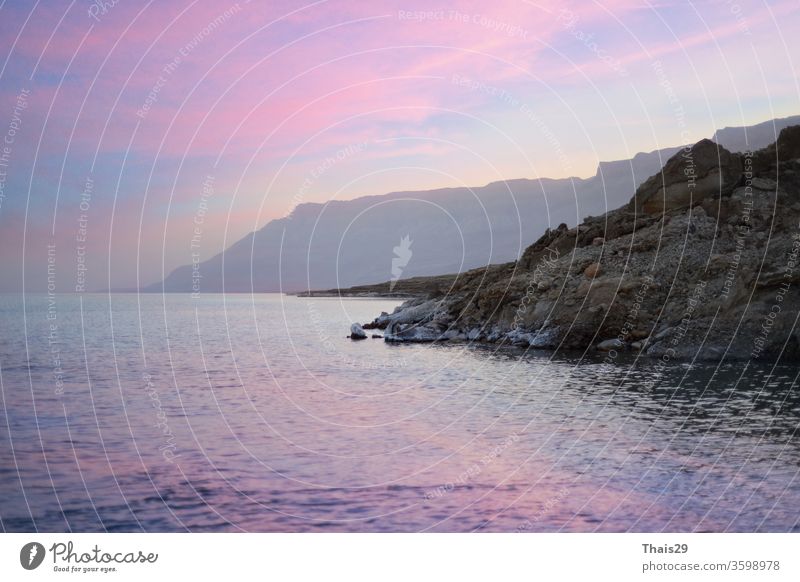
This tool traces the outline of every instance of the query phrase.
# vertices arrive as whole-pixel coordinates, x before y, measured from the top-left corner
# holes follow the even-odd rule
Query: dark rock
[[[352,323],[350,330],[350,339],[355,340],[359,340],[366,339],[367,335],[362,326],[357,323]]]
[[[384,329],[387,323],[386,318],[390,315],[386,312],[382,312],[380,316],[371,322],[367,323],[362,326],[364,330],[379,329]]]
[[[406,343],[425,343],[437,341],[444,341],[448,339],[447,337],[442,335],[438,330],[425,325],[409,324],[411,325],[391,324],[387,328],[384,337],[385,342]]]
[[[625,344],[620,340],[615,338],[603,341],[597,344],[596,349],[599,351],[605,351],[620,350],[624,348]]]
[[[776,145],[777,154],[780,161],[792,160],[800,158],[800,125],[796,125],[785,128],[780,132]]]
[[[668,160],[661,172],[651,177],[639,186],[628,208],[638,214],[658,214],[699,204],[706,198],[728,196],[739,183],[742,172],[742,161],[740,156],[730,152],[706,138],[690,148],[684,148]]]

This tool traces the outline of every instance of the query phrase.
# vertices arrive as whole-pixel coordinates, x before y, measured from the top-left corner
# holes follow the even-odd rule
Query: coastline
[[[386,342],[478,342],[552,351],[602,351],[611,364],[623,353],[632,352],[664,361],[779,358],[790,361],[800,360],[800,339],[793,323],[800,308],[800,295],[790,292],[800,279],[800,125],[784,129],[775,144],[755,152],[734,154],[706,139],[675,154],[656,175],[644,182],[628,204],[599,217],[589,217],[572,229],[563,224],[548,230],[515,261],[456,274],[397,281],[388,297],[389,283],[311,293],[305,296],[335,296],[407,298],[392,314],[382,313],[363,329],[383,329]]]

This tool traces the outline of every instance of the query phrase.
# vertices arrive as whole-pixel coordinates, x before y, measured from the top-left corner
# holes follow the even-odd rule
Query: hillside
[[[401,305],[393,314],[381,314],[371,326],[386,329],[386,341],[476,341],[511,344],[529,348],[601,350],[612,360],[627,349],[663,359],[776,358],[800,358],[800,342],[796,328],[800,302],[800,125],[783,129],[776,143],[751,154],[736,154],[707,139],[676,153],[660,171],[645,181],[627,204],[600,217],[591,217],[571,229],[565,224],[549,230],[514,263],[460,274],[446,291],[419,296]]]

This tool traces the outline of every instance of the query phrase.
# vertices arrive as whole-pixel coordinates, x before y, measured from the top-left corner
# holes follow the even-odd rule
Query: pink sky
[[[795,57],[800,53],[800,5],[794,0],[774,2],[529,2],[517,0],[433,4],[420,2],[206,2],[142,3],[78,2],[0,3],[0,131],[7,133],[21,89],[31,90],[12,145],[0,212],[0,238],[7,290],[19,288],[24,242],[31,288],[41,288],[44,243],[53,238],[69,257],[73,253],[82,192],[88,175],[96,185],[87,214],[91,288],[108,287],[108,262],[113,265],[112,287],[149,284],[188,259],[188,242],[206,175],[214,175],[214,193],[204,218],[202,258],[209,257],[270,220],[285,215],[294,204],[413,189],[482,184],[504,178],[586,176],[594,174],[597,161],[630,157],[639,151],[680,144],[686,126],[696,141],[717,129],[800,113]],[[681,127],[674,109],[681,106],[687,125]],[[656,74],[653,62],[660,61],[663,77]]]

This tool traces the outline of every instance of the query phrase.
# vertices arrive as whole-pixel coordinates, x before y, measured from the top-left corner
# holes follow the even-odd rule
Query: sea
[[[347,338],[351,322],[366,322],[400,304],[394,300],[347,298],[302,298],[279,294],[125,294],[39,295],[0,295],[0,527],[7,532],[616,532],[800,532],[800,397],[797,365],[730,361],[718,363],[660,362],[623,353],[612,362],[594,352],[555,354],[471,343],[390,344],[377,337],[359,341]]]

